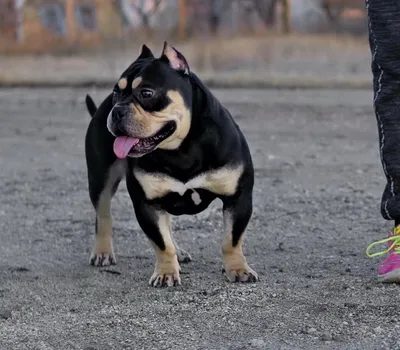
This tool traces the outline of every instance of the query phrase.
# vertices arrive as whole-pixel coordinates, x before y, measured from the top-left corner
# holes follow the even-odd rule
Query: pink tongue
[[[137,138],[128,137],[124,136],[120,136],[115,139],[114,144],[114,152],[118,158],[125,159],[128,154],[133,146],[136,145],[139,141],[139,139]]]

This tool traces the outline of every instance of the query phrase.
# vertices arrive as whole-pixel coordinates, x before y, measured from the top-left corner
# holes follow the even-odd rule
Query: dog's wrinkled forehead
[[[181,82],[178,76],[164,63],[156,59],[139,62],[137,65],[126,71],[126,74],[122,74],[118,82],[118,88],[121,90],[128,90],[143,87],[149,87],[157,89],[175,89],[179,88]]]
[[[189,79],[190,73],[188,65],[184,57],[177,51],[165,42],[162,54],[159,58],[155,58],[150,49],[143,45],[141,54],[121,75],[114,89],[115,101],[134,97],[133,90],[147,89],[152,91],[155,97],[160,97],[167,94],[171,91],[179,92],[186,101],[190,90],[190,81]]]
[[[139,59],[134,62],[131,66],[122,73],[116,85],[115,86],[114,90],[119,90],[120,92],[124,92],[129,93],[130,91],[138,86],[138,79],[134,84],[133,82],[136,78],[140,76],[143,69],[149,65],[154,59],[149,58],[147,59]]]

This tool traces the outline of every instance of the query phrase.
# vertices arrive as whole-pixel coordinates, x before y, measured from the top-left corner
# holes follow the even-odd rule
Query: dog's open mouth
[[[133,157],[151,152],[155,149],[157,145],[174,133],[176,129],[176,124],[173,120],[165,124],[156,134],[150,137],[146,138],[139,138],[124,136],[120,136],[115,139],[114,144],[114,152],[118,158],[123,159],[129,156],[133,156]]]

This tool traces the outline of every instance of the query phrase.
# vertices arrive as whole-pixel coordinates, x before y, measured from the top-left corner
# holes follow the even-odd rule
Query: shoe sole
[[[398,268],[396,269],[383,275],[378,275],[378,281],[384,283],[400,283],[400,268]]]

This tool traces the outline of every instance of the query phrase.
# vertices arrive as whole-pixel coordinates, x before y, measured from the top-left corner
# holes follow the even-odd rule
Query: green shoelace
[[[397,226],[394,230],[394,231],[393,235],[387,238],[374,242],[367,247],[366,252],[367,256],[371,258],[374,257],[381,256],[387,254],[392,250],[394,250],[394,254],[400,254],[400,226]],[[391,241],[392,241],[392,243],[387,249],[373,253],[370,252],[373,247],[384,244]]]

